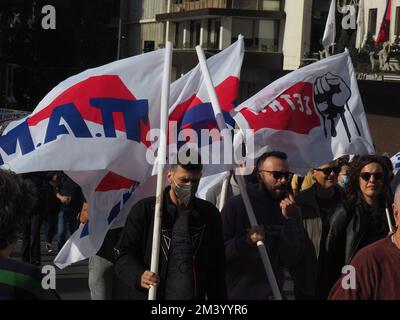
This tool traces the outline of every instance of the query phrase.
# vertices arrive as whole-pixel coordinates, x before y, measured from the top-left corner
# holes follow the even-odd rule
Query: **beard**
[[[286,197],[286,185],[275,186],[271,186],[267,185],[263,182],[261,182],[262,186],[262,189],[265,194],[270,195],[273,199],[281,201],[282,200]]]

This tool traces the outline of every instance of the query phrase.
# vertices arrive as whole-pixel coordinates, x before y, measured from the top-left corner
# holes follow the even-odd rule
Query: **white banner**
[[[309,169],[330,161],[346,154],[373,154],[374,150],[368,125],[349,53],[335,55],[297,70],[274,82],[236,108],[232,113],[241,130],[252,129],[252,133],[243,131],[246,143],[254,143],[254,153],[248,156],[259,157],[263,152],[275,150],[286,152],[292,171],[304,175]]]

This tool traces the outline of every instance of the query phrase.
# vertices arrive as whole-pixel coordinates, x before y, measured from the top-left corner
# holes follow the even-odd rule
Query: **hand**
[[[344,81],[344,80],[339,77],[329,72],[321,77],[317,78],[314,84],[314,96],[317,108],[321,113],[330,114],[336,114],[343,110],[345,105],[351,97],[351,92],[349,88]]]
[[[150,289],[152,285],[153,286],[157,286],[160,281],[160,280],[157,274],[148,270],[146,270],[141,276],[141,287],[146,289]]]
[[[71,197],[67,196],[64,196],[63,198],[63,202],[66,206],[67,205],[71,202]]]
[[[300,210],[296,203],[292,194],[289,194],[287,198],[283,199],[280,203],[281,210],[283,215],[285,219],[289,219],[293,217],[294,215],[298,214]]]
[[[254,226],[248,230],[248,242],[251,244],[255,244],[259,241],[264,241],[265,239],[265,234],[264,229],[260,226]]]

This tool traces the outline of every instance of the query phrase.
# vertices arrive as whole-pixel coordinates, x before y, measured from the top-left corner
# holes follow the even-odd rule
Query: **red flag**
[[[391,10],[392,0],[388,0],[384,16],[380,28],[379,33],[376,39],[376,44],[385,42],[389,40],[390,36],[390,22]]]

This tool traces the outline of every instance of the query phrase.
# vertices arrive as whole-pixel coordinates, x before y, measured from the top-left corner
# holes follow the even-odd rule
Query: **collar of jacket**
[[[164,198],[163,202],[165,206],[165,209],[168,213],[172,219],[172,221],[175,221],[175,219],[178,208],[172,201],[170,195],[171,186],[167,186],[164,190]],[[196,217],[199,215],[199,211],[197,208],[197,198],[195,197],[191,202],[188,208],[184,209],[190,211],[190,214]]]

